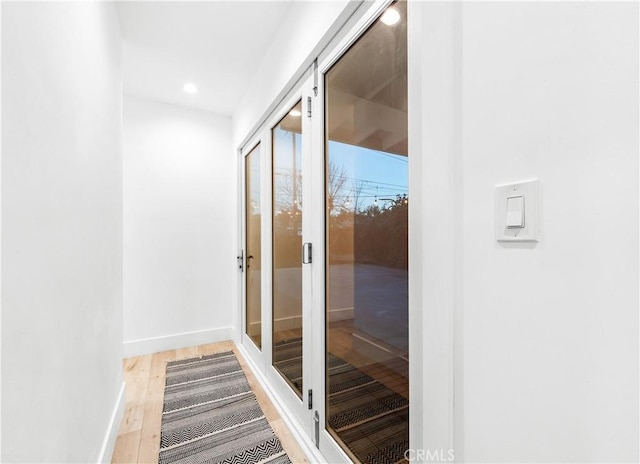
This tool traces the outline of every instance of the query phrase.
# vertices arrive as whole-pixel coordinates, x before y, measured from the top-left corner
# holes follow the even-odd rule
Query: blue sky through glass
[[[408,194],[408,157],[337,142],[330,140],[329,145],[331,163],[335,163],[341,173],[345,178],[345,185],[339,195],[346,196],[352,206],[357,194],[361,210],[372,204],[377,200],[379,208],[389,203],[386,199],[395,199],[397,195]]]

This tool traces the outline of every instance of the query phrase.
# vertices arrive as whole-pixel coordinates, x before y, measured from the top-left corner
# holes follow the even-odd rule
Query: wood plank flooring
[[[113,464],[158,463],[161,423],[166,372],[166,364],[167,360],[182,359],[230,350],[234,351],[247,378],[267,419],[293,463],[308,463],[307,459],[289,430],[247,366],[245,361],[232,342],[221,342],[216,344],[203,345],[125,359],[124,363],[124,379],[126,383],[126,411],[119,432],[112,461]]]

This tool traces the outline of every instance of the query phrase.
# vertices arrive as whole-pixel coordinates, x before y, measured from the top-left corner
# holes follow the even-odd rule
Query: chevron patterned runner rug
[[[174,361],[167,363],[167,371],[162,422],[159,464],[182,463],[240,463],[291,464],[289,459],[266,419],[233,352],[229,351],[196,358]]]

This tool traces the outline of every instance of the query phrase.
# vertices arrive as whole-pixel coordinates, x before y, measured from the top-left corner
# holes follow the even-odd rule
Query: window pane
[[[260,349],[261,347],[261,208],[260,197],[261,193],[260,174],[260,149],[259,143],[245,158],[245,186],[246,192],[245,196],[246,226],[246,326],[247,334]]]
[[[327,428],[355,459],[364,462],[401,462],[408,444],[408,177],[406,3],[398,1],[389,8],[326,74],[326,142],[327,270],[326,281],[327,303],[327,354]]]
[[[301,102],[298,102],[273,130],[273,314],[273,365],[288,382],[301,399],[302,396],[302,233],[302,145]]]

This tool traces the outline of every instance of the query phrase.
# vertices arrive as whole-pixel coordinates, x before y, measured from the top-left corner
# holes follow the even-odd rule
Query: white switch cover
[[[539,241],[539,179],[534,179],[527,181],[495,186],[495,215],[496,241]]]
[[[518,195],[514,196],[507,197],[506,216],[506,228],[524,228],[525,224],[524,195]]]

